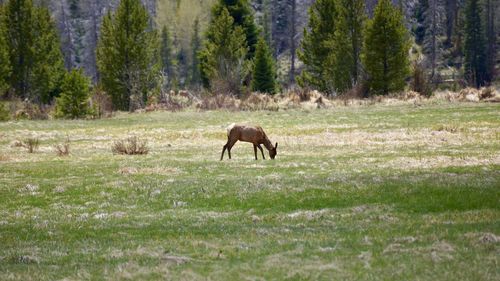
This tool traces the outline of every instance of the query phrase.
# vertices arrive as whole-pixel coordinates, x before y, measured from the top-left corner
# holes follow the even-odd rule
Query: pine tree
[[[301,75],[298,79],[299,85],[306,87],[310,87],[330,94],[334,92],[334,82],[325,65],[329,56],[333,51],[333,44],[334,36],[337,26],[337,9],[335,3],[336,0],[318,0],[310,7],[309,14],[310,16],[308,26],[304,31],[304,36],[301,44],[303,50],[299,54],[299,58],[306,65]]]
[[[161,62],[161,66],[163,74],[167,76],[167,86],[171,86],[172,81],[175,81],[175,77],[174,64],[172,57],[172,45],[170,36],[167,26],[163,26],[161,34],[160,52]]]
[[[465,77],[469,82],[471,84],[478,88],[486,83],[487,76],[486,67],[486,46],[483,29],[481,18],[482,11],[479,0],[467,0],[465,11],[465,24],[464,53],[465,57],[464,66]]]
[[[200,62],[198,56],[198,54],[201,48],[201,41],[199,33],[199,21],[197,17],[196,19],[193,26],[193,32],[191,41],[192,59],[191,64],[190,85],[196,87],[196,88],[200,86],[201,82],[200,66]]]
[[[12,67],[11,86],[14,90],[16,95],[22,98],[41,103],[49,103],[53,98],[59,94],[59,90],[62,77],[64,73],[64,64],[60,46],[59,37],[55,25],[46,7],[34,7],[31,0],[10,0],[6,5],[5,10],[4,23],[7,28],[7,44],[9,49],[10,61]]]
[[[360,56],[362,48],[363,40],[362,36],[364,23],[366,19],[364,0],[337,0],[338,17],[337,28],[331,43],[333,52],[328,60],[327,71],[331,72],[331,77],[333,77],[335,92],[342,93],[353,87],[357,83],[361,70]]]
[[[33,58],[33,65],[31,78],[29,81],[32,95],[40,102],[46,104],[50,103],[55,97],[59,96],[61,83],[65,73],[64,63],[59,36],[56,30],[55,24],[52,19],[47,8],[44,7],[35,9],[34,33]]]
[[[423,40],[423,48],[425,53],[427,57],[426,61],[428,66],[431,70],[430,78],[432,82],[435,78],[435,74],[437,66],[438,61],[441,59],[443,51],[443,44],[442,39],[445,33],[444,26],[445,22],[443,20],[444,16],[443,5],[440,0],[428,0],[428,7],[424,14],[424,20],[425,32]]]
[[[275,79],[276,75],[274,63],[274,60],[267,44],[262,37],[258,42],[255,55],[253,73],[253,77],[251,85],[253,90],[261,92],[266,93],[274,94],[276,90],[276,83]]]
[[[491,83],[495,76],[495,66],[498,55],[497,48],[497,34],[495,24],[496,19],[495,16],[495,10],[498,10],[495,5],[495,0],[485,0],[485,10],[486,18],[485,22],[486,30],[486,46],[487,44],[486,53],[486,81]]]
[[[101,81],[104,89],[111,97],[115,108],[119,110],[132,110],[144,106],[148,93],[158,85],[159,61],[159,56],[158,52],[159,46],[156,32],[150,30],[148,13],[139,0],[122,0],[114,14],[108,13],[103,19],[100,38],[97,50],[97,60]]]
[[[413,28],[413,33],[415,37],[415,41],[418,45],[422,45],[423,43],[426,31],[425,21],[426,17],[426,14],[429,7],[429,0],[418,0],[418,1],[416,5],[414,15],[415,21],[415,25]]]
[[[9,53],[6,40],[5,33],[5,29],[3,23],[3,6],[0,5],[0,97],[9,87],[9,78],[11,74],[11,69],[9,57]],[[0,110],[1,112],[1,107]]]
[[[262,35],[264,38],[268,46],[273,46],[272,37],[272,16],[270,6],[270,0],[264,0],[262,6],[263,4],[262,10],[263,8],[263,15],[261,21],[262,31]]]
[[[218,86],[213,83],[221,83],[225,85],[224,90],[232,94],[239,94],[241,85],[245,76],[245,59],[247,52],[247,47],[245,37],[245,33],[242,27],[233,25],[234,21],[225,7],[219,15],[212,20],[208,30],[209,38],[205,41],[204,46],[200,52],[199,56],[200,62],[200,70],[205,83],[213,87]]]
[[[233,23],[234,27],[240,26],[244,30],[245,36],[245,40],[248,47],[247,58],[252,59],[254,56],[254,54],[258,40],[259,33],[259,29],[255,23],[254,18],[253,11],[250,5],[248,0],[219,0],[217,4],[213,7],[212,14],[212,19],[219,17],[225,7],[233,19]],[[209,40],[211,40],[211,36],[210,31],[207,35]]]
[[[410,45],[406,28],[403,21],[403,17],[399,9],[394,7],[390,0],[380,0],[375,9],[373,19],[367,21],[362,59],[369,78],[368,83],[373,94],[387,94],[391,92],[403,90],[405,83],[405,79],[409,74],[409,51]]]
[[[12,69],[10,80],[11,86],[17,96],[23,99],[30,98],[29,93],[29,84],[28,77],[30,77],[33,65],[32,61],[34,49],[33,48],[34,37],[33,30],[33,5],[31,0],[9,0],[6,4],[4,10],[4,25],[6,28],[6,35],[9,52],[10,62]]]
[[[67,73],[64,77],[61,88],[61,95],[56,100],[56,117],[61,118],[69,118],[73,119],[85,117],[89,112],[89,91],[90,79],[86,77],[81,69],[77,70],[73,69],[72,71]]]

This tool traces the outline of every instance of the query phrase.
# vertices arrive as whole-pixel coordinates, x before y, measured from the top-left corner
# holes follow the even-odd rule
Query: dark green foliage
[[[190,85],[194,87],[199,87],[201,83],[200,64],[200,62],[198,56],[198,52],[200,51],[201,47],[201,41],[199,31],[199,22],[198,18],[197,18],[194,23],[193,27],[193,31],[191,43],[192,57],[190,79]]]
[[[310,16],[308,28],[304,30],[304,37],[302,41],[302,52],[299,52],[299,58],[304,62],[305,67],[300,77],[298,77],[298,81],[301,86],[310,87],[325,92],[330,93],[334,93],[334,83],[332,78],[324,64],[334,49],[332,44],[337,26],[337,10],[335,0],[317,0],[311,7],[309,11]]]
[[[264,38],[268,46],[273,46],[272,37],[272,17],[270,5],[270,0],[263,0],[263,15],[261,21],[262,31],[262,35]]]
[[[65,75],[61,88],[62,91],[60,96],[56,100],[56,117],[61,118],[72,118],[70,119],[82,118],[89,114],[89,90],[90,80],[85,75],[81,69],[77,70],[73,70]]]
[[[426,12],[428,9],[429,5],[428,0],[419,0],[416,5],[414,16],[415,18],[415,26],[413,27],[413,31],[415,38],[415,42],[420,45],[423,43],[424,37],[426,32],[425,21],[425,16]]]
[[[259,29],[255,23],[252,9],[250,5],[248,0],[220,0],[214,7],[212,11],[212,18],[218,17],[222,12],[224,8],[229,12],[230,16],[234,19],[233,23],[234,27],[239,26],[244,29],[246,43],[248,48],[247,58],[253,58],[256,47],[258,40],[259,33]],[[212,40],[211,36],[210,31],[207,35],[209,40]]]
[[[148,13],[139,0],[122,0],[119,6],[114,14],[108,13],[103,19],[97,51],[97,62],[103,87],[106,92],[111,96],[115,108],[119,110],[134,110],[143,106],[146,102],[148,93],[158,87],[159,71],[158,40],[156,32],[150,30]]]
[[[60,39],[54,23],[51,18],[47,8],[39,8],[35,10],[36,19],[34,23],[34,44],[33,63],[32,75],[29,83],[34,100],[38,100],[45,104],[50,103],[53,99],[59,95],[61,83],[65,72],[63,56],[60,47]]]
[[[4,92],[4,91],[8,89],[9,85],[9,78],[11,74],[11,67],[9,57],[9,52],[5,35],[5,29],[3,23],[3,6],[0,6],[0,97]],[[0,110],[4,107],[1,104],[2,108]]]
[[[226,91],[231,94],[237,94],[245,76],[245,59],[247,52],[247,48],[244,31],[242,27],[233,25],[234,20],[230,15],[226,8],[212,20],[208,31],[209,37],[199,55],[200,63],[200,68],[204,82],[212,87],[220,87],[214,84],[224,84],[222,91]]]
[[[487,79],[486,62],[486,46],[483,28],[481,18],[482,9],[479,0],[467,0],[466,4],[465,13],[464,46],[464,72],[466,80],[472,85],[479,88],[480,86],[485,85]]]
[[[7,38],[7,42],[12,70],[12,74],[10,80],[11,85],[16,95],[22,98],[28,98],[29,87],[27,77],[30,76],[32,66],[33,48],[32,48],[34,40],[33,35],[33,6],[31,0],[9,0],[4,9],[4,23],[6,28]]]
[[[364,49],[362,58],[367,73],[370,90],[372,94],[386,94],[397,91],[403,90],[405,85],[405,80],[409,74],[409,61],[408,54],[410,46],[407,31],[404,25],[403,17],[399,9],[394,7],[390,0],[381,0],[376,7],[373,19],[367,21],[365,32]]]
[[[265,40],[261,38],[258,43],[255,55],[253,73],[253,77],[251,85],[253,90],[261,92],[266,93],[274,94],[276,90],[276,81],[275,63],[269,48]]]
[[[326,64],[327,72],[333,80],[333,88],[336,93],[343,93],[350,89],[357,84],[358,79],[360,75],[361,69],[360,56],[362,48],[363,29],[366,18],[364,0],[337,0],[337,12],[338,14],[336,26],[336,31],[331,42],[333,51]]]
[[[24,99],[27,98],[33,101],[41,103],[49,103],[53,98],[59,94],[60,81],[64,73],[64,64],[60,46],[59,37],[55,28],[55,25],[46,7],[35,8],[30,0],[9,0],[6,5],[3,19],[6,29],[7,43],[9,50],[10,63],[12,67],[12,73],[10,79],[11,87],[17,96]]]

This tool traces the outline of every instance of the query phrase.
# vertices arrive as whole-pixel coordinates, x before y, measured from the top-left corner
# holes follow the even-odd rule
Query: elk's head
[[[277,144],[276,142],[276,144],[269,152],[271,160],[272,159],[274,159],[276,157],[277,153],[278,142]]]

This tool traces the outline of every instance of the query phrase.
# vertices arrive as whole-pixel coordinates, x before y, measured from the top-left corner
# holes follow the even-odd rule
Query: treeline
[[[102,100],[103,91],[115,110],[135,110],[141,108],[170,90],[185,86],[194,89],[205,89],[212,93],[240,96],[253,90],[271,94],[281,91],[284,86],[277,82],[276,44],[269,18],[269,0],[262,3],[262,16],[257,20],[248,0],[219,0],[212,9],[209,25],[202,35],[196,18],[191,38],[191,54],[175,53],[168,26],[156,27],[140,0],[121,0],[117,9],[104,15],[97,40],[96,58],[97,74],[95,86],[81,69],[68,70],[61,49],[61,42],[54,22],[44,5],[34,5],[31,0],[9,0],[0,5],[0,93],[6,98],[16,98],[40,105],[55,104],[55,117],[76,118],[97,114],[99,105],[88,103],[91,96],[98,96],[97,100]],[[309,21],[298,44],[294,41],[296,30],[292,27],[289,44],[291,61],[289,82],[297,81],[301,87],[318,90],[333,96],[354,92],[359,96],[380,95],[403,90],[407,85],[424,94],[429,94],[440,78],[440,67],[447,65],[461,71],[456,75],[469,85],[476,87],[487,85],[495,78],[496,42],[494,3],[490,0],[418,0],[415,12],[415,22],[409,24],[404,15],[401,5],[395,5],[389,0],[380,0],[373,8],[370,1],[358,0],[316,0],[309,9]],[[293,21],[296,8],[294,0],[286,3],[292,13],[287,19]],[[190,56],[189,63],[182,60]]]

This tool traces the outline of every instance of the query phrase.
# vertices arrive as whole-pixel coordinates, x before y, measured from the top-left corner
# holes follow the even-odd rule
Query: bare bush
[[[38,151],[39,143],[39,139],[37,138],[27,138],[21,142],[21,146],[26,148],[28,151],[28,153],[34,153],[37,149]]]
[[[98,86],[93,89],[93,90],[91,98],[91,106],[93,113],[93,117],[96,118],[111,117],[112,115],[113,107],[111,99],[107,93],[102,90],[99,86]]]
[[[425,72],[425,70],[421,63],[420,63],[416,61],[413,64],[413,74],[410,86],[412,90],[413,91],[417,92],[424,96],[428,97],[432,95],[432,85],[430,84]]]
[[[204,96],[201,100],[197,105],[197,108],[204,110],[211,110],[222,109],[235,110],[239,109],[239,106],[240,100],[239,100],[232,96],[224,95],[218,94],[220,95],[210,96]]]
[[[69,137],[64,144],[58,144],[54,146],[56,153],[59,156],[65,156],[69,155],[70,151],[70,142]]]
[[[115,154],[132,155],[141,155],[146,154],[150,151],[147,145],[147,141],[143,140],[139,140],[135,135],[134,137],[130,137],[124,140],[115,141],[113,144],[112,148],[112,152]]]
[[[34,104],[27,100],[23,102],[11,102],[11,110],[14,114],[13,115],[16,120],[22,119],[35,120],[46,120],[49,118],[49,114],[53,109],[53,105],[49,105],[41,106]]]

